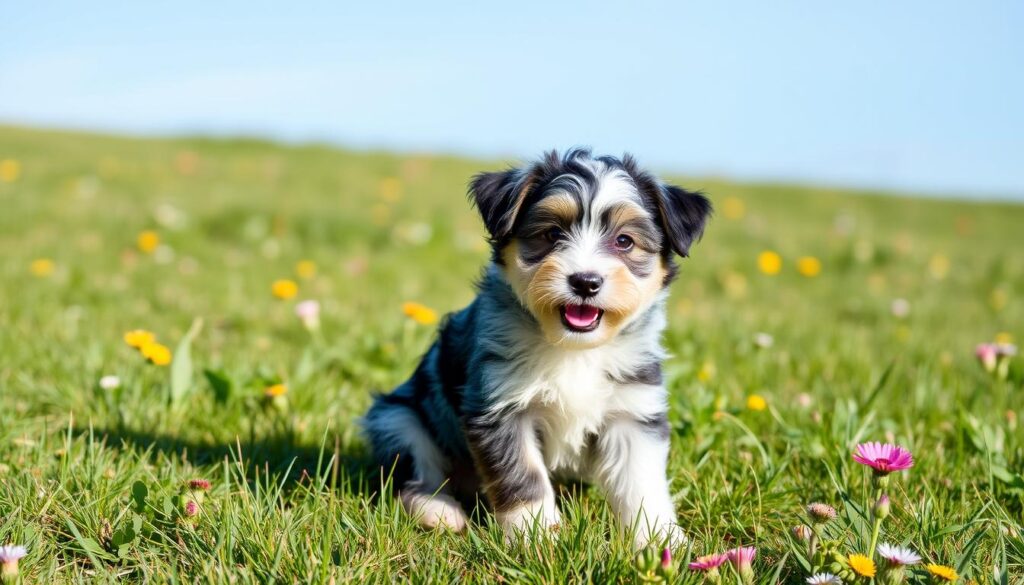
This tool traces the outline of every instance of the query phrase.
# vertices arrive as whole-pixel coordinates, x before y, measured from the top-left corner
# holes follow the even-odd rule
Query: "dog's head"
[[[494,259],[523,305],[534,315],[550,343],[573,347],[595,347],[614,337],[624,326],[650,306],[675,275],[674,255],[687,256],[691,246],[701,235],[712,205],[703,195],[663,183],[637,166],[633,158],[593,157],[588,150],[572,150],[561,157],[554,151],[526,168],[479,174],[471,183],[470,193],[490,234]]]

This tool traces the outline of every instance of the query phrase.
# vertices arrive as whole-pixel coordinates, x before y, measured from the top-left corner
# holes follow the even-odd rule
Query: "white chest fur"
[[[640,366],[663,357],[656,331],[651,335],[618,339],[594,349],[562,349],[543,344],[534,345],[526,351],[506,370],[498,392],[500,406],[513,406],[525,410],[541,434],[545,467],[554,472],[577,474],[582,472],[582,454],[591,436],[599,433],[607,420],[615,416],[649,417],[664,411],[665,397],[663,388],[615,381],[625,379]]]

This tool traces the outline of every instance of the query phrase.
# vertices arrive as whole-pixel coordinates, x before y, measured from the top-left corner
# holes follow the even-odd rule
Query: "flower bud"
[[[208,480],[200,479],[192,479],[187,482],[187,488],[184,496],[200,505],[204,503],[205,499],[205,492],[211,488],[211,484]]]
[[[639,571],[644,572],[652,572],[658,567],[658,560],[653,549],[646,547],[637,555],[636,564]]]
[[[823,524],[830,521],[836,517],[836,511],[833,507],[823,503],[816,503],[818,502],[807,505],[807,513],[815,524]]]
[[[670,548],[666,547],[662,550],[660,562],[660,574],[667,579],[671,579],[676,573],[675,567],[672,561],[672,557]]]
[[[899,585],[903,583],[905,578],[905,571],[903,566],[887,564],[884,571],[881,581],[882,582],[888,585]]]
[[[875,504],[873,510],[874,517],[879,520],[882,520],[889,516],[891,509],[889,497],[884,493]]]
[[[886,489],[889,485],[889,474],[885,473],[880,473],[876,471],[872,476],[872,481],[874,485],[877,489]]]

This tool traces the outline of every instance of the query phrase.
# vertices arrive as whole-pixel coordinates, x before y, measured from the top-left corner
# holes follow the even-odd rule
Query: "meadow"
[[[432,582],[633,583],[660,578],[641,567],[598,490],[586,485],[561,486],[564,523],[557,535],[509,546],[485,513],[463,534],[423,532],[380,492],[387,480],[371,466],[356,423],[375,391],[387,391],[408,376],[433,335],[432,320],[469,302],[488,251],[481,222],[464,195],[470,175],[505,164],[443,156],[349,151],[321,145],[286,146],[251,139],[131,138],[0,126],[0,545],[24,545],[16,578],[25,583],[102,582]],[[948,565],[963,583],[1024,583],[1024,359],[1006,356],[992,373],[975,356],[978,343],[1024,340],[1024,205],[904,197],[885,193],[673,177],[684,185],[705,190],[717,212],[673,287],[665,342],[672,355],[664,368],[671,398],[673,496],[691,543],[673,552],[674,582],[710,582],[708,573],[685,568],[695,557],[740,546],[756,546],[752,581],[803,583],[815,567],[802,531],[811,501],[832,505],[839,517],[814,528],[843,555],[868,552],[872,533],[873,474],[851,458],[858,442],[895,442],[913,453],[915,465],[890,477],[891,510],[878,541],[909,547],[924,559],[902,576],[913,583],[940,582],[924,565]],[[300,320],[295,306],[306,299],[319,302],[319,315]],[[870,583],[855,570],[846,582]],[[740,577],[723,568],[723,583]]]

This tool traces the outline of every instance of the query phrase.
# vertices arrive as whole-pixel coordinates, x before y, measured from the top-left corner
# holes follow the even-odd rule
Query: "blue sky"
[[[881,187],[979,197],[1024,197],[1024,8],[1024,1],[866,1],[854,2],[515,2],[353,2],[270,4],[231,2],[119,3],[25,3],[7,9],[0,23],[0,121],[148,133],[255,134],[291,140],[325,140],[353,146],[453,152],[488,157],[528,157],[548,148],[587,144],[607,153],[629,151],[654,168],[717,176]]]

